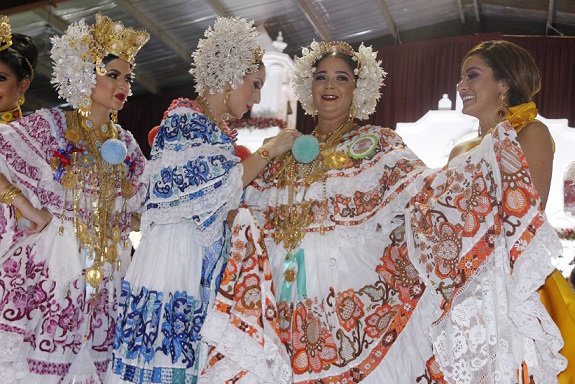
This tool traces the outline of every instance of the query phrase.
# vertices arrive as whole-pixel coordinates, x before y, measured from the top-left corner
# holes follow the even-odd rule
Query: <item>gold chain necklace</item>
[[[64,213],[71,193],[74,214],[73,219],[75,234],[83,249],[87,250],[89,260],[93,261],[92,265],[85,269],[85,281],[95,289],[97,294],[99,286],[105,277],[103,267],[105,263],[111,264],[119,270],[121,261],[118,257],[118,246],[122,240],[122,231],[120,227],[120,219],[128,220],[126,210],[126,200],[134,194],[133,187],[128,179],[124,163],[113,165],[106,163],[103,159],[97,142],[91,133],[91,122],[81,117],[77,111],[73,111],[64,137],[77,147],[82,143],[86,150],[70,153],[70,163],[65,168],[64,173],[61,178],[61,183],[65,190],[63,210],[61,218],[60,235],[64,230]],[[119,185],[124,201],[121,211],[115,211],[115,203]],[[117,137],[117,131],[115,126],[106,124],[110,130],[109,134],[113,137]],[[53,168],[57,168],[57,161],[52,164]],[[114,276],[110,275],[110,281]]]
[[[315,127],[312,133],[313,136],[317,138],[319,142],[326,142],[327,146],[327,142],[339,133],[345,128],[348,127],[348,124],[353,121],[352,118],[350,118],[343,123],[334,131],[330,133],[322,134],[316,131],[318,130],[318,126]]]
[[[201,95],[199,95],[195,100],[195,102],[199,105],[202,110],[202,111],[208,118],[210,120],[216,124],[217,126],[218,124],[207,100]]]
[[[309,164],[299,164],[291,154],[285,160],[284,166],[273,176],[277,187],[277,201],[279,198],[279,190],[288,187],[288,199],[287,204],[280,206],[276,200],[275,211],[270,218],[275,228],[275,243],[283,243],[290,256],[305,236],[306,228],[317,218],[327,218],[326,181],[327,171],[334,169],[342,169],[348,166],[351,160],[347,154],[333,150],[340,142],[342,137],[350,131],[355,125],[351,118],[345,122],[327,138],[326,142],[320,147],[320,153],[316,159]],[[323,179],[322,201],[306,200],[306,195],[309,188],[313,183]],[[301,202],[295,202],[296,193],[300,184],[304,187]],[[324,234],[323,222],[320,226],[320,234]]]

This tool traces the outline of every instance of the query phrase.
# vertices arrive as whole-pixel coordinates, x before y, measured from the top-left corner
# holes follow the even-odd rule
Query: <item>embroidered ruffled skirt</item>
[[[2,350],[0,357],[0,383],[40,383],[44,384],[68,382],[67,374],[73,371],[78,382],[96,382],[104,377],[110,360],[111,350],[111,340],[114,328],[121,278],[106,279],[100,286],[98,297],[85,281],[81,272],[84,266],[70,268],[72,260],[62,264],[51,256],[54,248],[59,252],[58,245],[60,223],[56,218],[40,233],[26,237],[0,259],[0,295],[3,299],[0,305],[0,343]],[[126,266],[131,255],[127,249],[120,257]],[[65,233],[74,233],[71,224],[65,223]],[[70,278],[72,269],[76,269],[75,277]],[[108,263],[105,275],[110,276]],[[72,281],[61,283],[63,277]],[[79,369],[71,368],[75,364]]]
[[[194,383],[206,357],[207,345],[200,340],[199,333],[204,321],[207,311],[215,296],[215,288],[219,283],[221,272],[226,260],[224,237],[209,246],[201,246],[196,237],[202,235],[193,222],[185,220],[179,223],[154,225],[143,239],[134,255],[133,265],[123,281],[119,315],[114,343],[114,356],[110,383],[124,382],[135,383]]]

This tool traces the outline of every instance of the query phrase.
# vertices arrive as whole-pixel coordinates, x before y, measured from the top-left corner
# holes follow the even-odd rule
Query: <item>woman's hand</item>
[[[130,230],[133,231],[138,232],[140,231],[141,219],[141,214],[135,212],[131,214],[131,221]]]
[[[235,209],[228,212],[226,220],[228,227],[231,229],[233,225],[234,220],[238,213],[238,211],[239,210]]]
[[[39,209],[32,207],[26,210],[27,212],[21,211],[23,216],[30,221],[30,227],[22,232],[27,235],[30,235],[36,233],[40,233],[50,222],[53,216],[46,208]]]
[[[244,188],[254,180],[254,179],[274,157],[280,156],[292,148],[294,142],[297,137],[301,136],[301,133],[295,129],[283,129],[274,137],[264,140],[264,143],[260,149],[242,162],[244,171],[242,178]]]
[[[295,140],[303,134],[295,129],[291,128],[287,128],[282,130],[275,136],[271,138],[264,140],[263,147],[271,153],[269,154],[273,157],[279,156],[283,154],[291,149]]]

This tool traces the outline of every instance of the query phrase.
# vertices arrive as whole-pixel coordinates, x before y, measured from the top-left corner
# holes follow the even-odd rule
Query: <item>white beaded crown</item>
[[[201,95],[206,88],[211,93],[223,93],[228,85],[233,89],[243,83],[243,78],[248,74],[257,71],[262,61],[264,53],[257,40],[259,34],[253,25],[253,21],[248,22],[246,19],[237,17],[218,17],[214,25],[206,30],[204,34],[205,38],[199,40],[197,49],[192,55],[193,60],[190,72],[194,77],[196,85],[195,90]]]
[[[377,60],[376,52],[373,52],[371,47],[365,47],[362,42],[357,52],[347,43],[338,41],[334,42],[319,42],[313,41],[309,48],[302,48],[302,56],[296,60],[294,67],[294,90],[306,114],[311,115],[316,114],[312,93],[312,83],[317,63],[324,55],[335,52],[339,52],[350,56],[353,61],[357,62],[357,68],[353,69],[356,77],[356,88],[353,94],[353,107],[354,117],[362,120],[368,118],[374,111],[381,94],[380,89],[387,74],[381,67],[381,61]]]

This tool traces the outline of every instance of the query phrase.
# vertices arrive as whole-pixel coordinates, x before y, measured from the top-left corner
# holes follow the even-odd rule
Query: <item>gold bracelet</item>
[[[24,196],[20,189],[13,185],[4,188],[2,192],[0,194],[0,202],[10,206],[15,198],[20,196]]]
[[[265,149],[262,147],[261,147],[255,152],[257,153],[269,163],[270,162],[273,160],[273,156],[270,155],[269,151]]]

